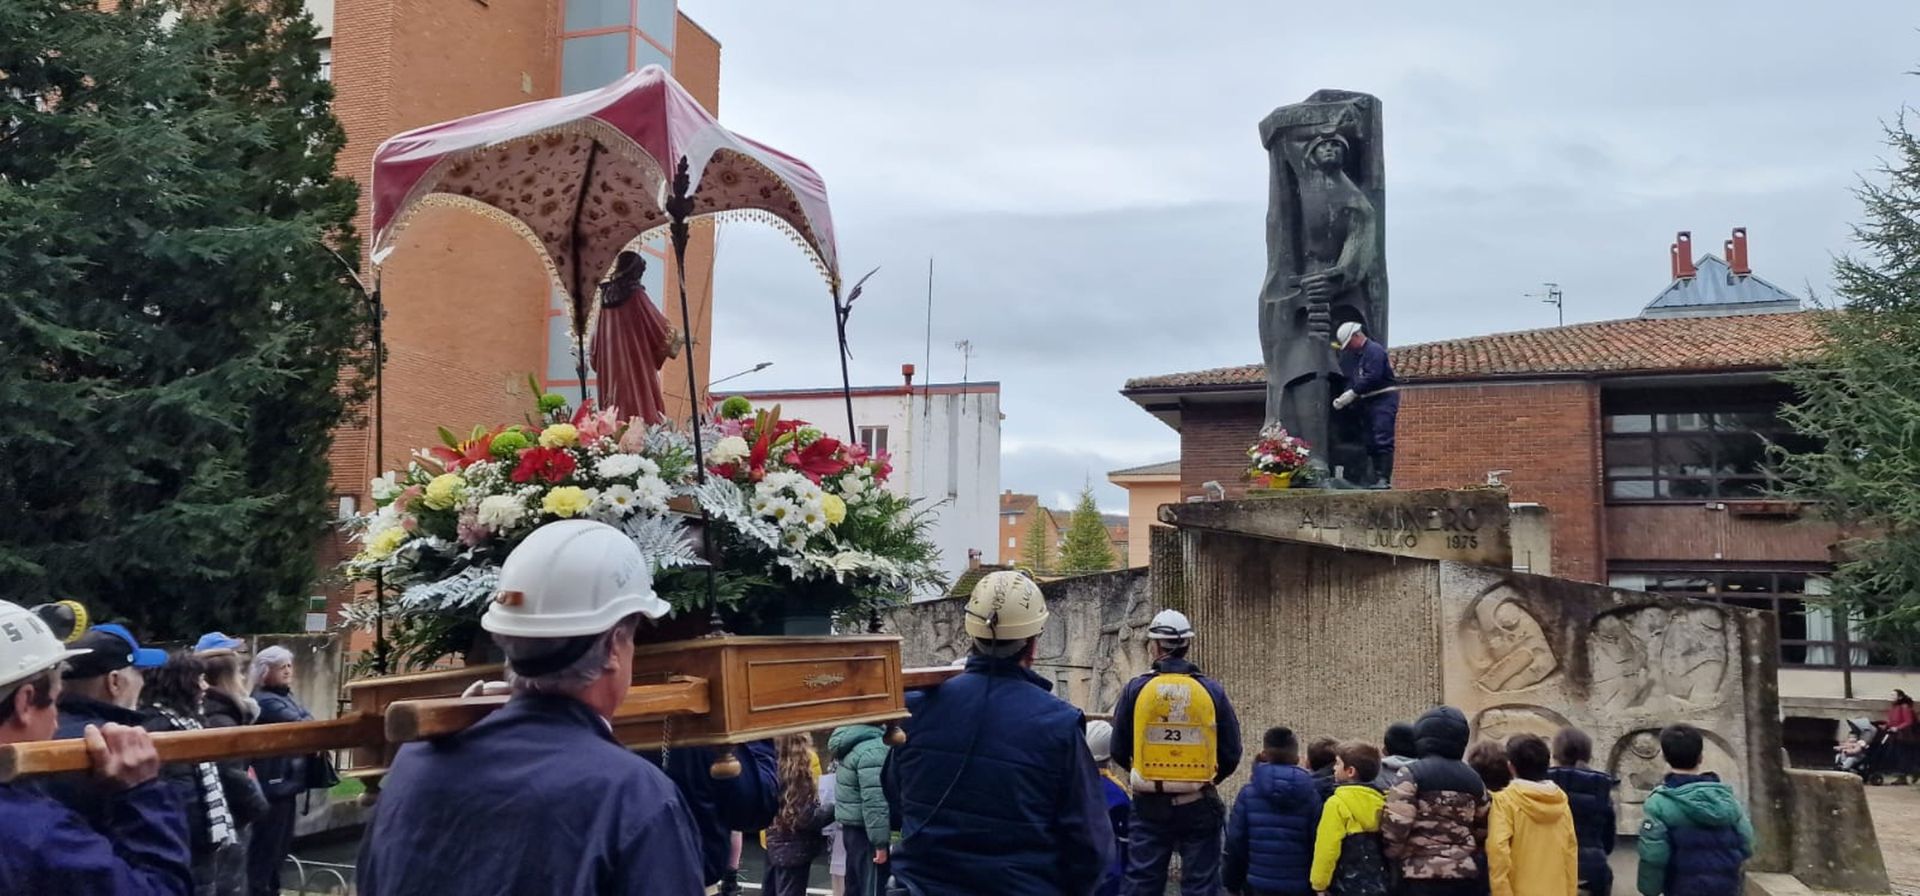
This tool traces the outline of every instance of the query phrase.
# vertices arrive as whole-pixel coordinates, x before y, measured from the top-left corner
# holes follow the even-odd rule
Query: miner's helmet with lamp
[[[991,655],[1012,655],[998,652],[1010,644],[1016,653],[1019,643],[1037,636],[1044,630],[1049,614],[1044,598],[1038,586],[1032,579],[1017,571],[1001,570],[985,575],[973,588],[965,608],[965,631]]]
[[[647,558],[632,540],[608,524],[584,520],[562,520],[538,528],[510,552],[501,568],[497,593],[480,620],[484,631],[514,637],[549,639],[583,638],[600,635],[634,613],[654,620],[670,612],[671,606],[655,594]]]
[[[0,601],[0,690],[11,696],[14,686],[73,658],[92,653],[88,648],[71,648],[59,638],[38,613],[9,602]]]

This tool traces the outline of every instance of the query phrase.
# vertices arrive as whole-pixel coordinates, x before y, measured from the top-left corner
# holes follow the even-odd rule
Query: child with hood
[[[1744,806],[1715,773],[1701,770],[1704,739],[1698,728],[1678,723],[1662,730],[1659,737],[1662,753],[1672,770],[1648,797],[1639,834],[1638,890],[1644,896],[1739,896],[1743,891],[1742,865],[1753,853],[1753,831]]]
[[[1508,739],[1505,750],[1512,777],[1508,785],[1493,794],[1486,847],[1492,896],[1577,896],[1579,885],[1577,837],[1566,794],[1547,778],[1552,757],[1546,741],[1532,734],[1519,734]]]
[[[890,813],[882,783],[882,773],[889,753],[882,729],[873,725],[849,725],[834,729],[828,738],[828,752],[838,764],[833,818],[841,825],[847,857],[846,881],[848,892],[856,894],[885,893],[889,869],[886,864],[891,840]]]
[[[1395,722],[1386,729],[1381,746],[1384,754],[1381,761],[1379,774],[1374,781],[1376,788],[1384,792],[1390,789],[1404,769],[1415,761],[1417,750],[1414,727],[1411,723]]]
[[[1418,759],[1405,769],[1388,792],[1380,826],[1387,856],[1398,861],[1402,877],[1401,896],[1447,896],[1477,892],[1480,864],[1474,855],[1485,840],[1489,806],[1488,790],[1477,773],[1463,761],[1471,730],[1464,713],[1451,706],[1438,706],[1422,715],[1415,725]]]
[[[1312,777],[1301,765],[1297,737],[1285,726],[1267,730],[1249,782],[1234,803],[1225,838],[1223,882],[1228,892],[1275,896],[1312,896],[1310,877],[1322,804]]]

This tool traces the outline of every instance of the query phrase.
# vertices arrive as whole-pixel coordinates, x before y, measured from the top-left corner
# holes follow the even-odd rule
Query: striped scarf
[[[238,840],[232,816],[219,777],[218,767],[210,761],[196,764],[198,781],[206,812],[208,842],[215,848],[235,844]],[[170,707],[156,704],[152,708],[170,722],[176,730],[201,730],[204,726],[197,718],[180,713]]]

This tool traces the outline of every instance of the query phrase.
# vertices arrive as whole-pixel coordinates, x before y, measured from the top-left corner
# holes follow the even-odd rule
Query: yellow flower
[[[847,506],[844,500],[837,495],[827,494],[822,497],[822,508],[828,525],[837,525],[844,521],[847,513]]]
[[[457,504],[466,484],[465,480],[457,474],[447,473],[434,477],[426,486],[422,500],[426,507],[437,510],[448,510]]]
[[[564,518],[571,518],[586,510],[591,503],[591,499],[582,488],[569,486],[552,489],[542,500],[542,511]]]
[[[556,423],[547,427],[540,433],[539,444],[544,447],[551,448],[569,447],[577,444],[579,440],[579,433],[576,427],[567,423]]]
[[[403,527],[394,526],[383,530],[372,538],[361,556],[368,560],[379,560],[388,556],[407,540],[409,534]]]

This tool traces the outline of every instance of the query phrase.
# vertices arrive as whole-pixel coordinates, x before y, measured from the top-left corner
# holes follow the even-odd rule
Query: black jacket
[[[242,759],[219,762],[220,779],[237,826],[244,829],[268,810],[268,803],[259,785],[248,772],[248,762]],[[230,696],[217,690],[209,690],[206,695],[202,723],[208,728],[236,727],[251,723],[253,716],[257,715],[257,706],[250,713]]]
[[[291,799],[305,791],[308,758],[301,756],[288,757],[267,757],[255,759],[251,763],[260,788],[269,800]],[[260,713],[256,723],[265,724],[312,720],[311,714],[295,700],[286,688],[260,688],[252,696],[259,703]]]
[[[1567,794],[1574,821],[1579,849],[1578,860],[1580,880],[1584,882],[1611,881],[1611,872],[1607,860],[1615,846],[1616,830],[1616,810],[1612,795],[1619,782],[1610,775],[1593,769],[1576,767],[1556,767],[1549,770],[1549,778]]]

